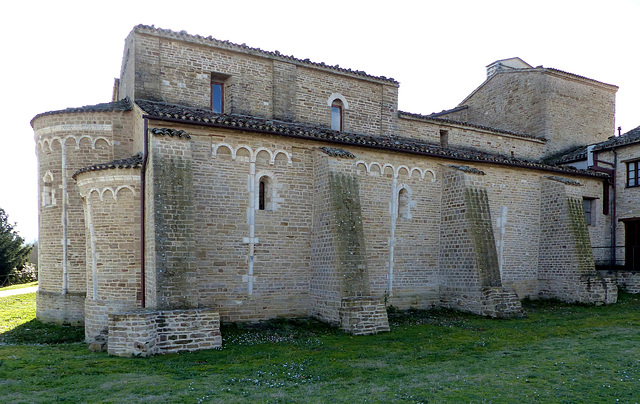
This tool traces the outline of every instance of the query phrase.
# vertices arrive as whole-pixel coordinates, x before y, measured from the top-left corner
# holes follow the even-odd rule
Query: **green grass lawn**
[[[13,285],[9,286],[0,288],[0,292],[8,290],[18,289],[30,287],[34,286],[38,286],[38,282],[36,281],[28,283]]]
[[[258,327],[228,325],[223,327],[224,347],[219,350],[131,359],[110,357],[105,353],[90,353],[83,341],[83,332],[74,328],[43,325],[35,319],[35,294],[0,298],[0,402],[215,403],[514,403],[518,402],[579,403],[631,403],[640,402],[640,296],[621,295],[619,304],[604,307],[572,306],[555,302],[526,303],[527,316],[523,319],[495,320],[444,310],[391,313],[391,332],[367,337],[350,336],[311,320],[277,321]]]

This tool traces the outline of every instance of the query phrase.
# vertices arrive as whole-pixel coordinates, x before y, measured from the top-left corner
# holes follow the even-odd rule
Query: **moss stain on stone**
[[[337,238],[336,249],[338,263],[337,261],[336,275],[340,278],[342,297],[364,296],[369,295],[369,284],[366,260],[365,237],[361,218],[362,213],[359,195],[359,187],[357,179],[353,176],[341,173],[330,172],[329,180],[330,186],[330,201],[334,219],[333,224]]]
[[[163,306],[178,308],[184,308],[194,306],[187,298],[177,295],[173,291],[179,291],[190,290],[190,273],[194,271],[194,217],[192,171],[191,159],[166,156],[157,151],[154,157],[154,194],[156,259],[157,287],[159,295],[159,303]]]
[[[482,287],[497,286],[501,286],[501,281],[499,269],[498,259],[492,225],[487,191],[485,189],[473,188],[465,188],[464,193],[465,203],[467,207],[466,215],[469,226],[469,235],[472,240],[475,252],[475,258]]]
[[[577,269],[582,273],[586,273],[595,274],[595,267],[588,228],[583,208],[582,200],[575,198],[567,198],[570,227],[574,237],[576,247],[576,251],[579,268]]]

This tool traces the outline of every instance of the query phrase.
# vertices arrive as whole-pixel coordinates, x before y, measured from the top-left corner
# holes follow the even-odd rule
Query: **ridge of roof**
[[[500,129],[468,122],[449,119],[440,117],[435,114],[427,115],[402,111],[398,111],[399,116],[402,115],[423,120],[444,123],[467,126],[473,128],[506,134],[513,136],[544,141],[547,140],[543,137],[539,137],[534,135]],[[442,114],[448,112],[455,112],[467,108],[467,106],[463,106],[444,111],[437,114]]]
[[[147,32],[151,31],[172,37],[177,38],[195,40],[212,45],[232,50],[253,54],[259,54],[268,57],[314,67],[336,71],[341,73],[345,73],[364,78],[378,80],[398,85],[400,83],[394,79],[383,76],[374,76],[363,71],[340,67],[338,64],[334,65],[329,65],[322,62],[314,62],[309,59],[300,59],[291,55],[284,55],[277,50],[273,51],[269,51],[254,47],[251,47],[245,44],[239,44],[226,40],[220,40],[209,36],[205,37],[197,34],[190,34],[183,30],[178,32],[168,29],[157,28],[153,25],[149,25],[139,24],[134,27],[134,31],[139,32]]]
[[[127,97],[121,100],[112,102],[102,103],[91,105],[87,105],[80,107],[73,107],[60,110],[50,111],[38,114],[31,119],[30,123],[33,128],[33,122],[38,118],[49,115],[73,113],[90,112],[101,112],[124,111],[130,111],[133,107],[130,99]]]
[[[134,101],[146,114],[146,118],[231,129],[248,131],[348,145],[384,149],[393,151],[445,158],[462,161],[471,161],[485,163],[516,166],[562,173],[569,175],[578,175],[602,178],[607,178],[606,174],[568,167],[554,166],[539,162],[502,156],[469,150],[445,148],[419,140],[402,137],[395,137],[361,134],[337,131],[326,128],[314,126],[240,115],[222,114],[217,114],[209,110],[145,100]]]
[[[554,72],[563,74],[590,81],[600,84],[612,87],[619,88],[618,86],[593,79],[584,76],[569,72],[554,68],[544,67],[538,67],[541,69]],[[533,69],[537,69],[539,68],[535,68]]]
[[[476,88],[460,102],[459,106],[465,105],[468,100],[477,92],[491,80],[501,74],[516,74],[522,72],[551,72],[565,75],[599,84],[617,89],[620,87],[573,73],[567,72],[559,69],[540,66],[537,67],[503,70],[495,72],[495,73],[488,77]]]
[[[428,117],[433,118],[439,117],[445,115],[467,109],[470,108],[466,105],[462,105],[450,109],[439,111],[441,112],[434,113],[436,112],[427,115]],[[404,112],[404,113],[409,114],[408,112]]]
[[[73,174],[72,178],[75,179],[79,174],[90,171],[99,171],[111,169],[124,168],[132,168],[136,169],[142,167],[143,156],[142,153],[138,153],[131,157],[123,159],[117,159],[107,163],[101,163],[81,168]]]

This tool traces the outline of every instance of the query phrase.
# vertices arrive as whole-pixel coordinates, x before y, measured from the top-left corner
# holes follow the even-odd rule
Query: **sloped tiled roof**
[[[128,111],[132,110],[132,104],[129,98],[125,98],[119,101],[104,103],[73,108],[68,108],[61,110],[51,111],[42,113],[35,116],[31,121],[31,125],[33,126],[33,121],[38,118],[44,116],[49,115],[70,113],[93,112],[101,112],[124,111]]]
[[[148,118],[183,123],[269,134],[347,145],[375,148],[407,153],[431,156],[463,161],[471,161],[523,167],[570,174],[597,177],[607,177],[603,174],[567,167],[554,166],[534,161],[513,158],[469,150],[445,148],[419,140],[401,137],[369,135],[336,131],[326,128],[239,115],[223,115],[214,113],[209,110],[144,100],[136,100],[136,104],[147,113]]]
[[[640,126],[639,126],[631,130],[620,136],[611,136],[608,140],[598,144],[596,147],[597,150],[602,150],[614,147],[617,147],[640,142]]]
[[[164,136],[175,137],[189,139],[192,137],[189,134],[182,130],[178,130],[170,128],[153,128],[149,130],[153,134],[159,136]]]
[[[482,125],[439,117],[441,115],[469,108],[465,106],[465,108],[460,107],[450,110],[435,114],[427,115],[398,111],[399,117],[408,117],[438,123],[442,123],[460,125],[466,126],[472,128],[484,130],[493,132],[506,134],[517,137],[546,141],[545,138],[529,134],[494,128]]]
[[[111,169],[126,168],[141,168],[143,159],[142,153],[138,153],[130,158],[114,160],[110,162],[106,163],[98,164],[93,165],[79,169],[73,176],[75,180],[76,176],[82,173],[90,171],[98,171]]]
[[[640,126],[639,126],[620,136],[612,136],[607,140],[594,145],[594,151],[604,150],[619,147],[636,143],[640,143]],[[587,160],[587,146],[582,146],[549,160],[550,164],[560,164],[583,160]]]
[[[242,52],[295,63],[323,69],[333,70],[342,73],[358,76],[369,79],[379,80],[395,84],[399,84],[395,79],[382,76],[374,76],[362,71],[343,68],[338,65],[328,65],[324,63],[313,62],[308,59],[300,59],[290,55],[286,55],[282,54],[278,51],[266,51],[259,48],[250,47],[245,44],[238,44],[225,40],[220,40],[210,37],[212,36],[205,37],[198,35],[192,35],[184,31],[177,32],[172,30],[157,28],[153,25],[145,25],[141,24],[134,27],[135,32],[148,33],[152,32],[163,35],[168,37],[196,42],[208,45]]]
[[[453,113],[468,109],[468,106],[464,105],[453,108],[436,113],[432,113],[428,115],[427,116],[431,118],[434,118]],[[402,113],[409,114],[411,113],[404,112]]]

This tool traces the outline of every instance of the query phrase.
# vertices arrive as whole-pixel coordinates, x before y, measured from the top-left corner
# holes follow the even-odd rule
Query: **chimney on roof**
[[[532,68],[532,66],[525,62],[521,59],[517,57],[513,57],[515,58],[504,59],[496,61],[492,63],[487,66],[487,79],[497,73],[501,71]]]

